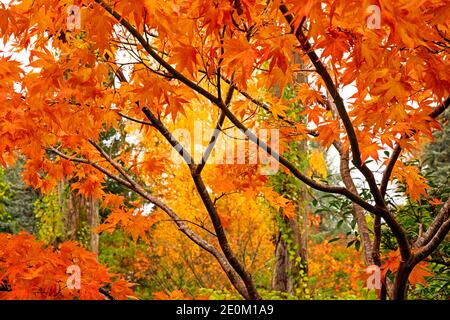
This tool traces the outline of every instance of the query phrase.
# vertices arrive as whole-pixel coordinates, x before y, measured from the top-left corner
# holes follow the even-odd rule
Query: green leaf
[[[347,249],[348,248],[354,244],[356,240],[354,240],[350,241],[347,245]]]

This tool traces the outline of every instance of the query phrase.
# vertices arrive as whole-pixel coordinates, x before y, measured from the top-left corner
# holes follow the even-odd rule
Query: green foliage
[[[303,183],[291,175],[281,170],[274,175],[270,176],[270,185],[275,191],[289,199],[295,201],[299,201],[303,199],[305,195],[305,187]],[[305,141],[293,141],[288,144],[283,156],[297,167],[299,170],[304,171],[308,166],[307,148]],[[301,112],[303,108],[300,104],[289,104],[290,109],[287,112],[289,116],[295,118],[297,121],[301,121]],[[287,86],[283,93],[283,98],[288,99],[295,97],[296,93],[293,87]]]
[[[449,149],[450,141],[450,109],[448,109],[440,116],[441,123],[443,123],[442,130],[436,130],[433,134],[435,140],[431,143],[427,145],[423,153],[423,163],[430,175],[433,175],[433,182],[443,185],[449,185],[450,177],[450,147]]]
[[[100,136],[100,145],[105,152],[115,158],[120,155],[123,151],[127,152],[131,150],[133,146],[126,141],[126,135],[124,131],[124,125],[120,123],[119,128],[110,128],[109,130],[105,130]],[[124,201],[126,206],[131,207],[130,203],[139,199],[140,199],[138,195],[121,184],[107,176],[104,185],[104,189],[106,193],[109,193],[124,196]],[[106,219],[110,215],[110,210],[104,208],[100,208],[100,215],[102,219]],[[130,175],[137,180],[133,173],[129,172]]]
[[[275,220],[281,235],[281,240],[287,245],[287,255],[291,265],[288,269],[288,275],[292,282],[294,292],[297,299],[310,299],[310,294],[308,286],[307,267],[307,262],[302,260],[299,254],[300,250],[305,248],[299,248],[299,244],[295,242],[294,232],[286,222],[281,212],[275,212]],[[296,204],[297,207],[302,208],[303,215],[307,213],[307,206],[306,199],[307,195],[305,186],[302,182],[286,172],[280,171],[270,177],[270,185],[273,190]],[[308,166],[307,146],[305,141],[293,141],[288,144],[283,156],[301,170],[305,170]],[[301,112],[304,106],[297,103],[289,105],[289,109],[286,114],[298,121],[302,120]],[[296,92],[294,87],[288,85],[283,92],[283,98],[290,99],[296,96]],[[278,295],[281,298],[288,294],[282,292],[268,291],[273,298]],[[300,220],[296,215],[295,219]]]
[[[431,271],[433,272],[434,276],[427,278],[427,285],[417,284],[417,286],[409,291],[409,298],[412,299],[442,300],[447,300],[450,296],[450,266],[448,262],[445,264],[441,264],[442,262],[438,263],[431,263]],[[447,257],[449,256],[447,251]]]
[[[377,300],[379,299],[375,291],[376,290],[371,290],[363,289],[364,294],[361,294],[361,291],[358,295],[347,293],[341,294],[337,297],[336,292],[334,289],[320,289],[316,291],[314,295],[314,299],[319,300],[333,300],[337,299],[342,300]]]
[[[6,204],[8,200],[11,196],[10,191],[10,186],[4,181],[5,171],[3,168],[0,168],[0,232],[9,232],[9,228],[8,226],[12,220],[12,218],[8,213],[6,210]]]
[[[423,197],[420,201],[411,201],[408,197],[403,204],[395,206],[393,199],[389,203],[396,208],[396,216],[401,224],[405,228],[408,237],[411,241],[415,241],[418,237],[420,232],[426,231],[446,200],[450,197],[450,148],[447,147],[450,142],[450,126],[448,122],[450,118],[450,112],[446,111],[445,116],[443,130],[435,133],[435,141],[427,146],[424,151],[422,159],[409,163],[418,167],[421,173],[427,180],[427,184],[431,187],[428,192],[428,197],[440,201],[442,204],[432,203]],[[428,277],[426,286],[419,284],[414,288],[410,288],[409,293],[411,298],[420,299],[447,299],[450,295],[450,242],[444,240],[427,260],[430,262],[430,268],[435,276]],[[397,247],[393,234],[386,226],[382,226],[382,249],[389,250],[395,250]],[[393,198],[398,200],[405,190],[405,186],[399,182],[396,195]]]
[[[87,220],[82,220],[76,231],[76,240],[85,248],[89,248],[90,242],[90,229],[86,221]]]
[[[23,159],[18,159],[15,166],[4,169],[5,168],[0,168],[0,232],[18,233],[23,230],[33,233],[36,231],[36,220],[33,211],[33,204],[38,196],[36,192],[30,188],[25,187],[25,185],[22,180],[21,174],[23,166]]]
[[[277,215],[277,220],[281,233],[282,240],[287,246],[287,251],[289,260],[293,266],[288,270],[289,275],[293,282],[293,287],[295,292],[294,296],[298,299],[307,300],[311,298],[311,293],[308,287],[308,283],[309,281],[307,273],[307,261],[303,261],[299,253],[300,249],[299,244],[294,241],[293,231],[281,217],[280,215]]]
[[[316,207],[315,214],[319,214],[321,223],[318,232],[314,237],[316,242],[321,242],[326,239],[330,239],[329,242],[333,242],[339,240],[343,234],[348,240],[347,246],[349,247],[353,246],[357,250],[359,250],[361,245],[360,238],[357,228],[357,222],[354,216],[354,209],[351,201],[345,198],[331,194],[318,193],[317,197],[313,203]],[[367,198],[363,191],[361,195],[363,198]]]
[[[194,297],[202,296],[207,297],[211,300],[240,300],[243,298],[234,291],[224,290],[216,290],[208,288],[200,288],[194,293]],[[262,299],[267,300],[296,300],[299,299],[295,296],[289,295],[288,293],[263,289],[257,289],[261,295]]]
[[[208,299],[213,300],[241,300],[242,298],[241,296],[234,291],[222,290],[216,290],[208,288],[201,288],[197,290],[197,292],[193,295],[196,296],[201,296],[208,297]]]
[[[99,246],[99,262],[104,265],[107,265],[111,272],[121,274],[128,280],[135,284],[133,291],[142,299],[152,299],[152,293],[162,290],[151,281],[152,277],[146,277],[145,274],[141,274],[141,270],[135,264],[137,259],[140,254],[148,252],[148,245],[141,241],[136,243],[121,230],[117,230],[111,233],[104,232],[100,235]],[[142,270],[142,273],[146,273],[146,270]]]
[[[38,220],[37,227],[38,225],[38,230],[37,234],[38,238],[46,243],[50,244],[54,244],[60,242],[64,237],[64,225],[63,221],[64,217],[62,208],[60,204],[59,198],[57,193],[53,193],[43,196],[42,198],[38,199],[34,202],[35,211],[35,216]]]

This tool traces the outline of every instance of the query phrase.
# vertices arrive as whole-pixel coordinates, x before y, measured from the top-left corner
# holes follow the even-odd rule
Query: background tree
[[[36,231],[36,219],[34,215],[34,211],[33,204],[38,197],[38,193],[30,187],[26,187],[22,180],[21,174],[23,170],[24,159],[19,159],[14,167],[4,169],[0,169],[0,204],[0,212],[2,212],[0,220],[1,230],[4,232],[16,233],[23,230],[33,233]]]

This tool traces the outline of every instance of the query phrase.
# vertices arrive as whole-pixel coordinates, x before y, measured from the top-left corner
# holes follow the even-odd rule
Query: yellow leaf
[[[323,152],[317,149],[313,149],[311,152],[309,162],[311,170],[316,174],[323,178],[327,178],[327,167]]]

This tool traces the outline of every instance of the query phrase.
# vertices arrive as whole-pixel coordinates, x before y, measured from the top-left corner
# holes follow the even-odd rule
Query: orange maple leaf
[[[409,276],[408,280],[414,287],[418,283],[425,285],[427,284],[425,277],[433,276],[433,273],[429,271],[429,263],[423,261],[418,263],[411,272]],[[398,249],[395,251],[391,251],[388,255],[388,257],[383,265],[381,266],[383,278],[386,277],[387,272],[389,271],[393,273],[397,272],[401,261],[401,257]]]

